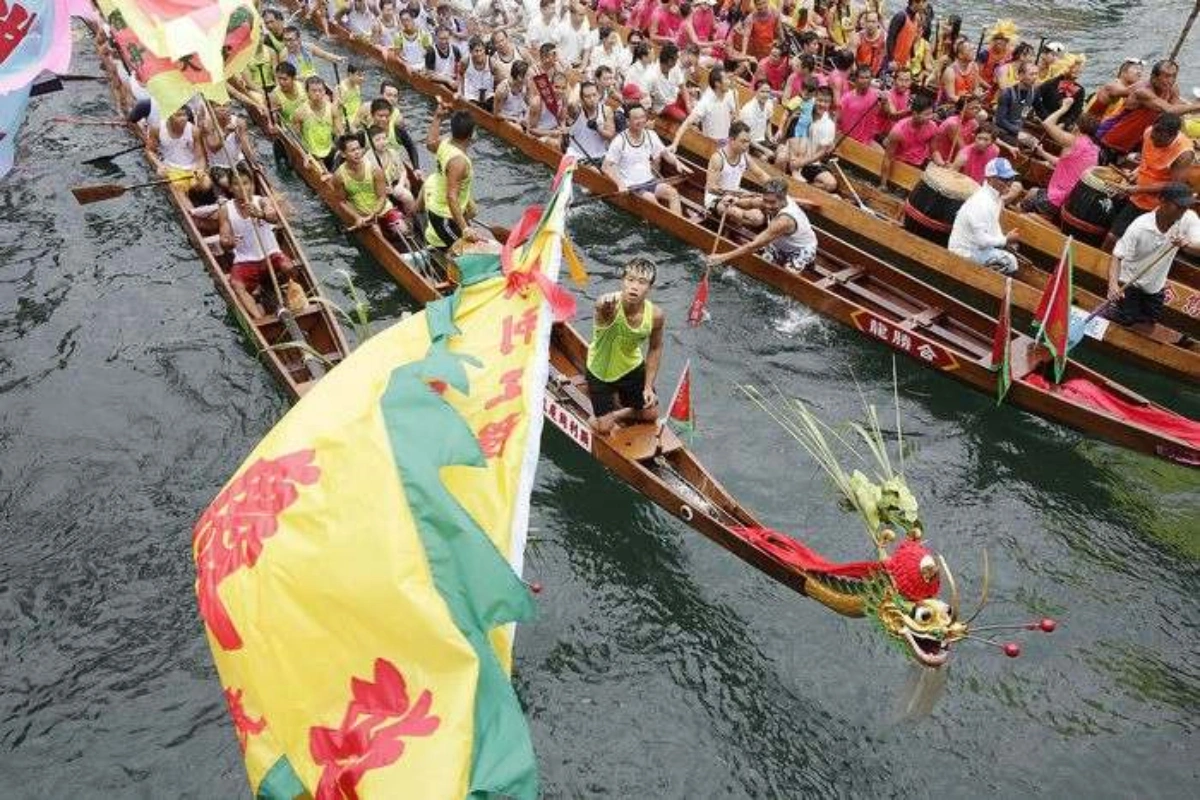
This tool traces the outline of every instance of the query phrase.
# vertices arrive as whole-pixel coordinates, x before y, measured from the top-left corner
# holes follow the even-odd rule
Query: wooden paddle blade
[[[125,186],[113,183],[107,183],[93,185],[72,187],[71,191],[77,201],[81,205],[89,204],[122,196],[128,190]]]

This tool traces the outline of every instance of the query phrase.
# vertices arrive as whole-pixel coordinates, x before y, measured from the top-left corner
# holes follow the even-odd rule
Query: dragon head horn
[[[950,587],[950,611],[952,620],[958,620],[960,615],[960,599],[957,584],[944,558],[939,554],[937,558],[942,573],[945,577]]]

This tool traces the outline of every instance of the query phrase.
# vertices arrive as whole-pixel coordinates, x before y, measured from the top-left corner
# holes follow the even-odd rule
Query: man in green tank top
[[[469,111],[457,110],[451,116],[449,137],[442,139],[440,135],[441,118],[452,106],[439,96],[437,106],[432,116],[426,139],[426,148],[435,154],[437,170],[430,175],[424,186],[424,203],[428,221],[425,233],[426,241],[435,248],[447,248],[461,237],[470,242],[480,241],[480,237],[470,229],[468,221],[475,216],[476,210],[472,195],[473,167],[468,151],[473,138],[475,123]]]
[[[608,435],[618,423],[647,422],[657,419],[658,407],[654,384],[661,358],[665,317],[662,311],[647,299],[656,277],[656,265],[647,259],[635,258],[623,268],[621,291],[602,295],[595,304],[594,331],[588,348],[586,377],[593,410],[593,426],[599,435]],[[648,341],[647,351],[643,356],[642,345]]]
[[[340,115],[335,113],[328,88],[320,77],[310,77],[305,82],[307,101],[296,110],[293,116],[292,123],[307,154],[324,165],[328,170],[333,171],[336,138],[345,133]]]

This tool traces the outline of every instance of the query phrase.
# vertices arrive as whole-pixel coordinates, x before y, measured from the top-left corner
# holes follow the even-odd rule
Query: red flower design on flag
[[[218,593],[220,582],[241,568],[254,566],[263,549],[263,541],[277,533],[279,514],[298,499],[297,484],[311,485],[317,481],[321,472],[312,462],[314,451],[308,448],[273,460],[260,459],[249,467],[218,495],[199,520],[194,530],[193,548],[197,571],[196,588],[200,613],[219,645],[227,651],[242,647],[242,641]]]
[[[366,772],[394,763],[403,755],[405,747],[404,737],[431,736],[440,724],[440,718],[429,714],[433,699],[430,690],[423,690],[415,702],[411,705],[404,676],[391,661],[379,657],[374,663],[374,682],[351,677],[351,699],[338,729],[315,725],[309,729],[310,754],[322,770],[316,793],[316,800],[356,800],[358,783]]]
[[[227,687],[223,691],[233,722],[241,751],[245,753],[249,736],[261,733],[268,726],[264,717],[255,720],[246,712],[242,701],[243,689],[235,689]]]
[[[481,450],[486,458],[494,458],[502,455],[507,441],[515,430],[520,418],[520,413],[514,412],[500,420],[486,424],[479,431],[477,436]]]

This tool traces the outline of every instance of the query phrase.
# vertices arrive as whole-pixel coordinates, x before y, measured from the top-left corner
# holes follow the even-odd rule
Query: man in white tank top
[[[515,125],[523,126],[526,120],[528,109],[528,63],[518,59],[511,67],[509,78],[497,86],[493,104],[494,113],[502,119]]]
[[[458,48],[452,43],[450,30],[446,28],[438,28],[433,45],[426,50],[424,64],[425,69],[432,79],[457,90],[459,65],[462,60],[462,55]]]
[[[337,16],[338,22],[348,29],[356,38],[369,39],[375,26],[376,20],[375,15],[365,0],[351,0],[350,5]]]
[[[392,48],[395,37],[401,31],[400,18],[396,11],[395,0],[380,0],[380,15],[376,18],[373,28],[372,37],[375,44],[385,48]]]
[[[731,123],[728,141],[714,152],[708,162],[705,189],[705,206],[711,214],[727,217],[727,224],[757,228],[764,226],[767,218],[760,208],[741,208],[736,201],[743,195],[741,188],[743,176],[748,172],[753,180],[765,184],[770,178],[769,174],[749,156],[751,137],[748,125],[740,120]]]
[[[740,198],[736,201],[741,208],[756,208],[762,211],[769,221],[766,228],[752,240],[721,254],[708,256],[707,262],[710,267],[719,266],[747,254],[762,251],[763,255],[777,265],[793,272],[801,272],[816,260],[818,241],[804,209],[819,210],[819,204],[788,197],[787,182],[782,178],[772,178],[766,185],[760,197]]]
[[[615,122],[611,112],[600,102],[600,92],[597,84],[591,81],[585,81],[580,85],[578,102],[570,104],[568,108],[568,153],[594,164],[602,162],[608,149],[609,144],[616,134]]]
[[[272,226],[280,222],[275,210],[264,198],[254,194],[254,181],[248,169],[243,166],[235,170],[233,180],[233,200],[222,203],[218,212],[220,245],[226,252],[232,251],[232,266],[229,273],[230,284],[241,305],[259,322],[266,315],[257,297],[264,283],[269,283],[272,269],[282,292],[284,283],[292,277],[294,270],[292,262],[280,249]]]
[[[485,45],[482,39],[477,36],[471,38],[468,44],[469,52],[468,58],[459,82],[459,96],[468,101],[475,103],[491,113],[495,89],[495,82]]]
[[[399,13],[401,30],[391,45],[397,52],[403,62],[408,68],[417,70],[424,69],[425,65],[426,53],[432,43],[432,39],[430,35],[418,27],[412,11],[406,8]]]

